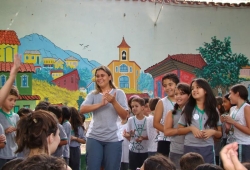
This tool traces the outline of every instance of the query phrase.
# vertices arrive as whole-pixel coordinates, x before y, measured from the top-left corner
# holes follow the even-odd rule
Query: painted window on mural
[[[132,72],[132,67],[130,67],[130,72]]]
[[[161,86],[161,81],[157,81],[157,96],[160,97],[162,96],[162,87],[161,89],[162,84]]]
[[[126,76],[121,76],[119,79],[120,88],[129,88],[129,78]]]
[[[115,72],[118,72],[118,67],[115,67]]]
[[[124,50],[122,53],[122,60],[126,60],[126,52]]]
[[[26,75],[22,75],[21,78],[21,87],[28,87],[28,76]]]
[[[123,63],[120,67],[120,72],[128,72],[128,66],[127,66],[124,64]]]
[[[0,81],[1,88],[5,83],[6,81],[6,76],[5,75],[1,75],[0,78],[1,83]]]

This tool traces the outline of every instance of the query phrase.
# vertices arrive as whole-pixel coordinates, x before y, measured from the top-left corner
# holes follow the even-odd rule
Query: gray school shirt
[[[177,135],[175,136],[171,136],[170,151],[170,152],[179,154],[183,154],[184,152],[184,141],[185,135]],[[178,123],[181,116],[181,114],[182,110],[177,110],[175,115],[174,113],[172,116],[173,120],[173,128],[178,128]]]
[[[79,126],[78,129],[78,138],[83,139],[86,141],[86,137],[82,126]],[[71,141],[69,146],[72,147],[78,147],[82,144],[74,140],[73,140]],[[75,136],[74,130],[71,130],[71,135],[74,136]]]
[[[64,129],[67,136],[67,140],[68,142],[65,146],[64,144],[63,157],[69,158],[70,157],[70,153],[69,146],[71,138],[71,123],[70,125],[69,121],[65,121],[62,126],[63,126]]]
[[[108,142],[115,142],[123,140],[122,136],[119,132],[119,126],[117,122],[118,116],[118,114],[111,103],[109,103],[93,111],[93,116],[86,135],[88,138],[92,138],[96,140]],[[111,96],[112,94],[113,96],[116,91],[116,99],[120,106],[126,110],[130,110],[128,109],[127,100],[125,94],[121,89],[112,89],[110,92]],[[101,103],[102,101],[103,94],[99,93],[95,94],[92,92],[87,95],[86,100],[82,103],[82,107],[84,105],[89,105]]]
[[[0,149],[0,158],[3,159],[12,159],[16,157],[17,155],[14,153],[17,149],[17,145],[15,141],[16,132],[14,130],[14,132],[6,134],[6,144],[4,148]],[[16,127],[17,121],[18,123],[19,118],[18,114],[11,112],[11,114],[7,114],[2,111],[2,109],[0,109],[0,123],[2,126],[4,130],[11,126],[12,126]]]
[[[212,136],[208,139],[203,139],[195,138],[192,132],[189,132],[189,133],[185,135],[184,145],[187,146],[191,146],[202,147],[214,145],[214,143],[213,136]],[[205,124],[208,118],[207,114],[206,113],[202,114],[197,111],[198,110],[194,108],[192,115],[191,124],[191,126],[194,126],[200,129],[200,120],[198,119],[202,118],[201,125],[202,129],[200,130],[208,129],[212,129],[209,127],[204,128],[204,124]],[[188,126],[186,121],[185,120],[185,116],[183,113],[178,123],[181,125],[186,126]],[[217,126],[221,126],[221,124],[220,119],[217,123]],[[218,114],[217,112],[216,114]]]
[[[60,131],[59,135],[60,137],[61,142],[63,140],[67,140],[67,136],[62,125],[58,123],[59,124],[57,124]],[[63,153],[64,147],[65,145],[61,146],[58,146],[56,150],[52,155],[52,156],[59,157],[63,157]]]

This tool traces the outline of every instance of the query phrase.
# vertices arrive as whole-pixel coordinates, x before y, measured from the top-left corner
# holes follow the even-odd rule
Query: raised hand
[[[10,76],[16,76],[17,73],[20,67],[21,63],[21,55],[17,54],[15,54],[14,57],[14,63],[13,67],[12,67],[10,72]]]

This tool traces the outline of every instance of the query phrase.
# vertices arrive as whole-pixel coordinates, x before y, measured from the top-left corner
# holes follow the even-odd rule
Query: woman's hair
[[[61,158],[48,155],[44,154],[39,154],[41,155],[35,155],[31,157],[29,157],[20,163],[16,165],[13,169],[14,170],[65,170],[67,169],[67,165],[65,161],[62,159]]]
[[[76,137],[77,137],[79,136],[78,131],[78,127],[82,127],[83,129],[84,130],[83,126],[82,126],[83,122],[82,124],[82,118],[76,108],[72,107],[70,107],[69,110],[71,114],[71,118],[70,121],[72,128],[74,131]]]
[[[149,107],[151,111],[154,111],[157,104],[160,99],[159,97],[155,97],[157,98],[153,98],[149,100]]]
[[[176,87],[176,90],[177,88],[180,92],[181,90],[181,93],[185,94],[190,95],[191,89],[190,91],[190,86],[188,84],[184,83],[178,83]],[[176,114],[177,111],[179,107],[180,106],[176,103],[175,102],[174,109],[172,112],[173,115]]]
[[[62,108],[62,120],[61,124],[63,124],[65,120],[69,120],[71,117],[71,112],[70,112],[68,107],[66,106],[62,106],[61,110]]]
[[[109,82],[109,86],[114,89],[116,89],[115,85],[113,83],[113,77],[111,72],[109,68],[105,66],[98,66],[100,67],[96,68],[95,73],[95,77],[97,72],[97,71],[102,70],[108,74],[108,76],[111,76],[111,80]],[[96,90],[93,92],[96,94],[100,93],[101,92],[102,92],[100,87],[96,82],[95,80],[95,84]]]
[[[56,116],[59,120],[62,116],[62,110],[59,106],[53,105],[49,105],[47,109],[49,111],[56,115]]]
[[[58,128],[57,123],[57,119],[52,113],[42,110],[37,110],[39,111],[35,111],[29,115],[19,120],[17,124],[16,138],[16,142],[18,146],[16,153],[22,152],[25,148],[28,149],[33,149],[37,148],[41,149],[45,151],[45,153],[49,153],[48,148],[47,137],[52,134],[55,136]]]
[[[208,120],[205,122],[204,127],[209,126],[210,128],[214,128],[217,129],[217,123],[219,120],[219,114],[217,113],[216,106],[216,100],[212,90],[210,86],[206,80],[202,78],[197,78],[192,81],[190,86],[191,92],[192,90],[192,85],[195,81],[199,87],[203,89],[206,93],[205,92],[204,110],[208,117]],[[192,97],[194,96],[190,95],[189,99],[182,113],[186,114],[185,115],[185,119],[188,125],[191,125],[192,115],[193,112],[196,105],[196,100]]]
[[[35,108],[35,112],[37,110],[47,110],[50,104],[50,102],[44,101],[40,101]]]
[[[217,109],[219,110],[220,114],[226,113],[225,112],[225,110],[223,106],[222,107],[223,101],[222,97],[218,96],[216,97]],[[220,108],[217,107],[220,106]]]
[[[143,98],[133,98],[131,103],[134,102],[136,102],[140,104],[141,106],[145,106],[145,102]]]
[[[176,170],[176,168],[173,162],[168,158],[160,154],[155,154],[157,155],[151,156],[144,161],[144,170]]]
[[[249,103],[248,98],[248,91],[246,87],[244,85],[240,84],[235,84],[237,85],[232,86],[230,90],[235,93],[237,93],[238,92],[241,99],[245,100],[248,104]]]

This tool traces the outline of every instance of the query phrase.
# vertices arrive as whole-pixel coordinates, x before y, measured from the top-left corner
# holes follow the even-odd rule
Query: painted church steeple
[[[128,61],[130,60],[129,53],[130,55],[129,49],[130,47],[126,42],[124,38],[124,36],[121,43],[119,46],[117,46],[119,49],[119,60],[122,61]]]

